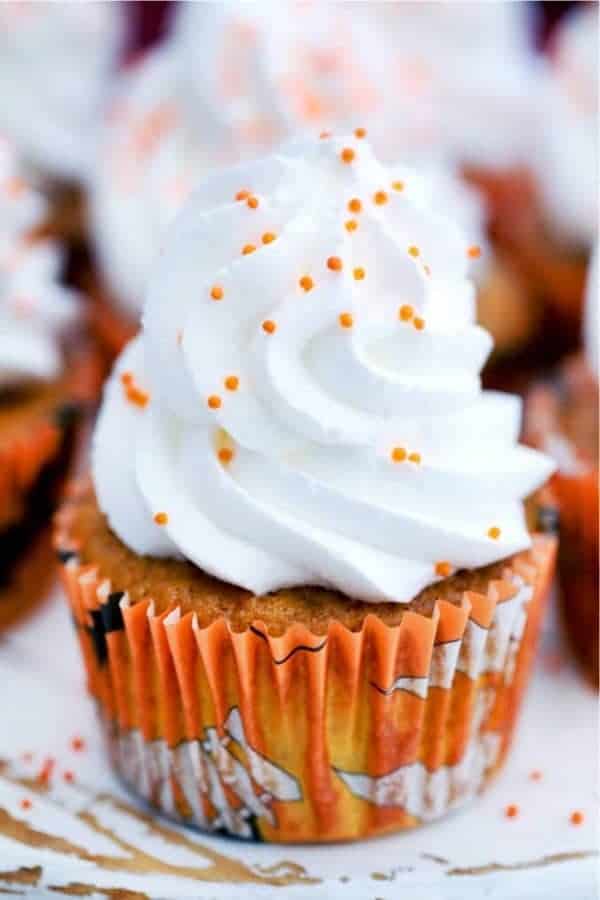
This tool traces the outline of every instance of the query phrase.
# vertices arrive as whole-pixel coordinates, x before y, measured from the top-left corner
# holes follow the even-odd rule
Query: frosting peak
[[[414,170],[382,168],[364,139],[354,137],[292,143],[270,158],[215,174],[198,189],[173,228],[150,283],[141,334],[124,352],[109,383],[96,435],[93,466],[99,502],[115,532],[136,552],[184,556],[214,575],[259,593],[295,584],[324,584],[361,599],[407,601],[449,569],[481,566],[514,553],[530,544],[520,500],[548,476],[552,464],[534,451],[516,445],[521,410],[517,398],[481,392],[479,373],[491,348],[491,338],[474,321],[474,290],[468,275],[471,258],[479,254],[456,226],[436,212],[427,183]]]

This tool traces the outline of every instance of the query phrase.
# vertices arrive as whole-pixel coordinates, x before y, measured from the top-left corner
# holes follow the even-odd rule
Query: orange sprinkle
[[[121,380],[122,384],[126,387],[130,387],[134,382],[134,375],[130,372],[125,372],[121,374]]]
[[[225,447],[218,450],[218,457],[221,462],[225,464],[229,463],[233,459],[234,453],[232,449]]]
[[[44,762],[37,775],[37,783],[43,786],[48,786],[56,764],[55,760],[51,757],[47,757]]]
[[[271,232],[265,232],[262,236],[262,244],[267,245],[275,241],[277,237],[275,233]]]
[[[207,404],[210,409],[219,409],[222,404],[221,398],[217,395],[210,395],[207,399]]]
[[[358,226],[358,222],[356,220],[352,219],[347,221],[346,220],[345,227],[348,232],[352,232],[357,230]]]
[[[353,275],[354,279],[359,281],[364,279],[366,273],[364,268],[360,267],[356,267],[353,271]]]
[[[28,798],[23,798],[20,802],[20,806],[22,810],[27,810],[31,809],[32,805],[32,801]]]
[[[501,534],[501,530],[498,526],[493,526],[489,528],[487,533],[488,537],[495,540],[499,538]]]
[[[411,320],[413,316],[414,311],[412,305],[405,304],[399,307],[398,316],[401,320],[406,322]]]
[[[262,329],[268,334],[273,334],[276,330],[276,323],[272,320],[265,320],[262,324]]]
[[[354,132],[354,136],[359,139],[362,139],[366,137],[367,133],[366,129],[363,127],[358,127],[360,128],[356,128]]]
[[[251,196],[247,198],[247,206],[252,209],[254,209],[258,208],[259,204],[259,200],[255,196]]]
[[[256,251],[256,246],[251,244],[246,244],[242,249],[242,255],[247,255],[252,253]]]
[[[379,190],[374,194],[373,198],[375,205],[383,205],[387,203],[389,198],[387,193],[383,190]]]
[[[392,182],[392,189],[397,192],[399,192],[403,191],[404,187],[405,186],[403,181],[399,180]]]
[[[153,517],[155,524],[160,526],[164,526],[168,524],[169,518],[167,512],[157,512]]]
[[[416,464],[420,464],[421,462],[421,454],[417,452],[411,452],[408,457],[408,460]]]
[[[327,259],[327,266],[330,270],[335,271],[341,271],[343,267],[343,263],[341,259],[336,256],[332,256]]]
[[[570,823],[576,826],[581,825],[584,821],[584,814],[580,811],[572,811],[570,818]]]
[[[74,736],[70,743],[71,749],[76,752],[82,752],[85,748],[85,742],[83,738],[79,736]]]
[[[239,385],[239,377],[234,375],[230,375],[225,378],[224,383],[227,390],[234,391],[238,389]]]
[[[345,163],[348,164],[354,161],[356,154],[353,148],[346,147],[341,151],[340,156],[341,160]]]
[[[416,258],[420,255],[420,251],[418,247],[414,245],[410,245],[408,248],[408,252],[411,256]]]
[[[224,289],[219,285],[214,285],[211,289],[210,295],[212,299],[218,301],[222,299],[224,295]]]
[[[449,562],[445,561],[440,561],[435,564],[435,572],[437,576],[444,577],[449,577],[452,573],[452,566]]]
[[[347,312],[343,312],[338,317],[340,325],[344,328],[350,329],[353,325],[353,317],[351,313]]]
[[[333,134],[329,131],[323,131],[319,134],[320,139],[327,139],[331,137],[332,135]]]
[[[243,189],[243,190],[238,191],[235,196],[235,200],[237,201],[241,201],[245,200],[250,196],[250,192],[247,190]]]
[[[404,462],[407,457],[407,453],[404,447],[394,447],[391,452],[391,458],[393,462],[397,463]]]
[[[542,778],[542,772],[539,770],[532,770],[529,776],[530,780],[535,781],[540,781]]]
[[[415,329],[419,330],[423,330],[425,327],[425,320],[420,317],[415,317],[413,323]]]
[[[306,275],[299,278],[299,284],[302,289],[307,292],[313,289],[314,285],[313,279],[310,276]]]
[[[75,781],[75,777],[74,773],[70,770],[66,770],[63,774],[64,781],[68,783],[72,783]]]
[[[481,255],[481,248],[477,245],[473,245],[468,248],[467,255],[468,253],[469,258],[474,259],[478,259]]]
[[[519,809],[518,805],[514,804],[510,804],[505,808],[505,813],[506,817],[511,818],[516,818],[519,814]]]
[[[135,386],[128,389],[127,394],[127,398],[132,404],[142,408],[146,407],[151,396],[145,391]]]
[[[362,211],[362,204],[360,198],[352,198],[348,204],[348,208],[350,212],[354,213],[358,213]]]

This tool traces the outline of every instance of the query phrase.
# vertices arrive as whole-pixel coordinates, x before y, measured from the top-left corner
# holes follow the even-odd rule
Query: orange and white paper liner
[[[555,538],[536,535],[532,550],[511,559],[501,580],[491,581],[485,595],[466,591],[459,606],[439,600],[431,619],[408,610],[399,625],[390,628],[374,615],[367,615],[360,631],[352,632],[333,620],[324,634],[315,634],[301,624],[292,625],[283,636],[271,636],[260,620],[243,632],[234,632],[223,618],[201,628],[195,615],[173,608],[157,613],[151,598],[133,604],[93,566],[82,564],[59,519],[58,545],[64,582],[77,629],[91,693],[98,705],[114,768],[139,796],[181,823],[251,839],[278,842],[350,840],[417,826],[467,802],[481,790],[503,761],[531,663],[556,551]]]

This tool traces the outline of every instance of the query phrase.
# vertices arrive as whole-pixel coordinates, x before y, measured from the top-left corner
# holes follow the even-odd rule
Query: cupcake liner
[[[408,828],[438,817],[471,799],[496,772],[506,753],[531,661],[557,547],[554,538],[535,535],[532,550],[508,560],[501,579],[490,581],[486,594],[465,592],[458,605],[439,600],[430,618],[408,609],[399,625],[389,627],[374,615],[367,615],[359,632],[332,620],[323,635],[295,623],[282,636],[272,636],[261,620],[236,633],[222,617],[202,628],[195,615],[172,607],[158,613],[150,597],[134,604],[94,566],[81,564],[70,532],[68,506],[60,516],[56,544],[62,563],[62,575],[78,635],[90,692],[97,704],[114,767],[130,788],[160,811],[183,823],[244,838],[278,842],[349,840]]]

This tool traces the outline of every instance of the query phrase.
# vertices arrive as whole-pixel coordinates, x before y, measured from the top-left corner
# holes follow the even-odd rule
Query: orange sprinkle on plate
[[[358,228],[358,224],[357,220],[353,219],[351,219],[347,221],[346,220],[345,227],[348,232],[353,232],[357,230]]]
[[[505,814],[507,818],[516,818],[519,814],[519,809],[518,805],[514,804],[509,804],[505,809]]]
[[[570,817],[570,821],[572,825],[578,826],[583,824],[585,816],[582,812],[577,810],[572,812]]]
[[[407,304],[403,304],[399,309],[398,314],[399,319],[406,322],[410,321],[412,319],[414,311],[412,306]]]
[[[277,237],[275,233],[271,232],[265,232],[262,236],[261,240],[264,245],[267,245],[275,241]]]
[[[375,205],[383,205],[387,203],[389,198],[387,193],[383,190],[379,190],[374,194],[373,198]]]
[[[467,255],[468,253],[469,258],[474,259],[478,259],[481,255],[481,248],[477,245],[473,245],[468,248]]]
[[[227,390],[234,391],[238,389],[239,385],[239,377],[235,375],[228,375],[224,380],[224,384]]]
[[[490,539],[497,540],[501,535],[501,529],[497,526],[493,526],[488,529],[487,535]]]
[[[306,292],[308,292],[313,289],[314,285],[313,279],[310,276],[306,275],[299,278],[299,284],[302,289]]]
[[[367,133],[366,129],[363,127],[357,127],[354,132],[354,136],[359,139],[362,139],[366,137]]]
[[[394,447],[391,452],[391,458],[394,463],[400,463],[405,461],[407,457],[407,452],[405,448],[401,447]]]
[[[222,299],[224,295],[224,289],[219,285],[215,285],[211,288],[210,295],[213,300],[218,301]]]
[[[222,404],[221,398],[217,395],[210,395],[207,399],[207,404],[209,408],[214,410],[220,408]]]
[[[449,562],[445,561],[440,561],[435,564],[435,572],[438,576],[446,578],[452,574],[453,568]]]
[[[348,208],[350,212],[354,213],[358,213],[362,211],[362,203],[360,199],[355,197],[350,200],[348,204]]]
[[[356,267],[353,271],[353,276],[356,281],[364,280],[366,273],[364,267]]]
[[[262,328],[265,333],[269,334],[273,334],[276,330],[276,323],[272,320],[265,320],[262,324]]]
[[[392,182],[392,189],[397,192],[402,192],[404,189],[404,182],[400,180],[395,180],[397,181]]]
[[[251,244],[246,244],[242,249],[242,255],[248,255],[256,251],[256,246]]]
[[[415,464],[420,464],[421,462],[421,454],[417,452],[411,452],[408,457],[409,461]]]
[[[234,456],[234,452],[231,448],[224,447],[218,450],[218,457],[221,462],[225,464],[230,463]]]
[[[332,271],[341,271],[343,267],[343,263],[340,257],[332,256],[327,259],[327,267]]]
[[[160,526],[164,526],[168,524],[169,518],[167,512],[158,512],[154,515],[153,519],[155,523]]]
[[[415,245],[410,245],[408,248],[408,252],[412,257],[416,258],[420,255],[420,251],[418,247]]]
[[[353,317],[351,313],[347,312],[342,312],[338,318],[339,322],[342,327],[347,329],[352,328],[353,324]]]
[[[413,322],[415,329],[420,331],[424,329],[425,327],[425,320],[420,317],[415,317]]]
[[[356,153],[354,149],[349,147],[346,147],[341,151],[340,156],[343,163],[349,164],[353,162],[356,157]]]
[[[259,201],[257,197],[253,196],[249,196],[247,199],[247,206],[252,209],[256,209],[259,205]]]
[[[250,192],[248,190],[242,189],[236,193],[235,198],[236,201],[241,201],[245,200],[250,196]]]

